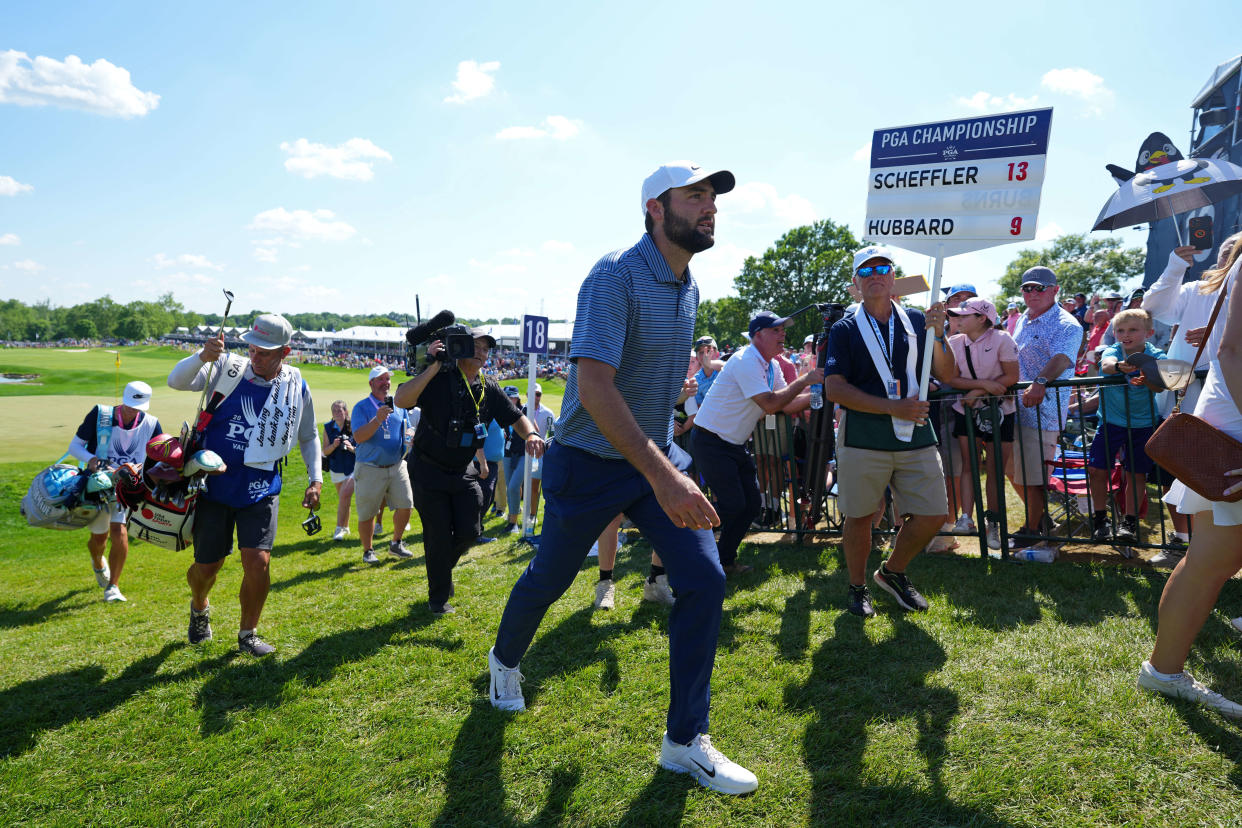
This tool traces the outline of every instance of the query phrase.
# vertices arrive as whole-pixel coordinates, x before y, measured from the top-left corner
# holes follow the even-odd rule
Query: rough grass
[[[436,620],[426,608],[422,559],[365,568],[358,547],[300,533],[301,510],[284,509],[262,632],[280,647],[275,657],[259,662],[235,654],[237,561],[228,562],[214,591],[216,640],[201,648],[186,645],[188,556],[135,544],[122,582],[129,604],[105,605],[89,571],[84,534],[29,529],[15,511],[35,463],[0,465],[0,584],[0,824],[569,825],[1227,825],[1242,822],[1242,741],[1236,727],[1211,713],[1139,694],[1133,684],[1137,665],[1149,650],[1163,574],[1138,569],[1073,565],[1027,566],[959,557],[923,557],[911,571],[933,606],[925,615],[905,616],[879,595],[880,616],[865,624],[844,612],[845,576],[837,549],[829,544],[744,546],[743,555],[757,570],[729,584],[713,689],[713,730],[716,743],[759,775],[760,791],[740,800],[712,794],[655,764],[667,700],[666,613],[639,600],[649,550],[642,544],[621,554],[617,611],[591,613],[591,564],[548,616],[523,664],[530,712],[504,715],[486,704],[486,658],[507,593],[530,553],[505,542],[475,549],[457,572],[459,614]],[[1242,696],[1237,643],[1223,617],[1211,619],[1195,650],[1190,669],[1228,695]],[[1242,612],[1240,586],[1230,583],[1221,605]]]

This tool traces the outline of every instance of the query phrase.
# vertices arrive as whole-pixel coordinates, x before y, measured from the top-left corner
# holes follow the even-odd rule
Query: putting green
[[[116,351],[101,350],[0,348],[0,373],[40,374],[33,383],[6,383],[0,386],[0,444],[0,462],[37,461],[50,463],[65,452],[78,426],[94,404],[119,402],[117,390],[136,378],[148,382],[154,391],[150,410],[170,433],[177,433],[182,422],[193,420],[200,394],[170,390],[166,384],[167,371],[187,353],[166,347],[138,346],[118,349],[121,364],[118,372]],[[341,398],[351,407],[368,393],[366,370],[300,365],[314,397],[316,418],[321,423],[329,419],[331,402]],[[541,381],[546,403],[559,412],[564,383]],[[526,380],[504,382],[518,386],[525,395]],[[406,379],[398,372],[393,386]]]

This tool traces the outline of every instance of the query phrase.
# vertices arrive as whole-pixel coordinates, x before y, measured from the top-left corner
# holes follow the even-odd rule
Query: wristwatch
[[[1042,376],[1037,376],[1032,382],[1041,386],[1046,386],[1049,381],[1048,379]]]

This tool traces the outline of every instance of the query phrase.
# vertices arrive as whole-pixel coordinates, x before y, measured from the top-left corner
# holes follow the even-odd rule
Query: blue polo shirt
[[[1137,428],[1153,426],[1155,421],[1155,394],[1144,386],[1122,385],[1108,385],[1100,386],[1100,414],[1105,423],[1116,426]],[[1120,361],[1125,361],[1124,349],[1119,342],[1103,350],[1101,359],[1112,356]],[[1144,342],[1144,353],[1158,360],[1166,359],[1165,352],[1155,347],[1149,342]],[[1126,375],[1127,380],[1139,374]]]
[[[356,461],[378,466],[389,466],[401,460],[404,453],[404,430],[407,424],[407,412],[403,409],[398,409],[388,415],[386,423],[377,428],[372,437],[364,442],[357,442],[355,455]],[[354,406],[351,412],[351,427],[356,437],[359,428],[364,426],[374,418],[382,402],[369,395]]]
[[[571,364],[560,418],[556,424],[555,441],[610,459],[623,458],[606,438],[578,399],[577,359],[585,357],[606,363],[616,368],[615,384],[643,433],[662,449],[672,441],[672,413],[686,375],[687,358],[693,338],[699,295],[698,288],[688,269],[681,281],[676,278],[649,234],[644,234],[634,247],[610,253],[597,262],[579,290],[570,355]]]

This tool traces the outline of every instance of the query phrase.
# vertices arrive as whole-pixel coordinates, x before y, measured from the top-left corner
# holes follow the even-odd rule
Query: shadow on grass
[[[133,697],[153,687],[179,681],[189,676],[216,669],[233,657],[232,653],[170,673],[157,675],[158,670],[171,653],[188,645],[183,642],[170,642],[159,651],[131,664],[117,677],[105,681],[106,670],[100,665],[89,665],[24,682],[0,693],[0,758],[17,757],[34,746],[40,734],[55,730],[74,721],[99,717],[122,705]]]
[[[331,679],[339,667],[366,659],[392,643],[395,636],[415,632],[432,624],[436,619],[424,603],[417,603],[404,616],[369,627],[345,630],[316,640],[289,660],[272,659],[239,661],[215,673],[200,688],[197,702],[202,714],[201,732],[205,737],[225,732],[231,728],[231,714],[238,710],[280,706],[285,685],[295,680],[308,687],[315,687]],[[408,644],[454,650],[460,647],[460,642],[441,638],[422,638]]]
[[[815,718],[807,727],[803,742],[803,760],[812,777],[811,823],[818,825],[909,825],[914,824],[1000,826],[1008,824],[986,812],[957,805],[949,800],[943,778],[947,734],[958,711],[958,696],[948,689],[927,686],[926,677],[939,669],[946,660],[944,650],[927,632],[901,615],[893,615],[893,636],[877,643],[867,636],[862,619],[843,612],[836,620],[834,633],[812,656],[812,670],[805,684],[786,686],[785,703],[789,708],[814,712]],[[916,748],[925,760],[924,783],[909,786],[870,784],[863,777],[869,728],[883,728],[900,719],[911,719],[917,731]],[[905,774],[918,773],[918,768],[906,767]]]
[[[326,579],[339,579],[356,568],[355,562],[351,560],[337,565],[331,568],[322,570],[309,570],[286,579],[271,582],[270,592],[278,592],[307,583],[310,583]]]
[[[445,787],[448,799],[432,824],[441,828],[460,825],[508,826],[557,824],[564,821],[567,805],[582,772],[572,765],[552,768],[547,798],[539,813],[527,823],[518,822],[507,812],[500,766],[506,726],[511,720],[520,726],[520,715],[493,709],[487,699],[490,681],[486,672],[473,682],[477,697],[456,738],[448,763]],[[642,604],[628,621],[619,616],[602,624],[598,617],[593,621],[590,605],[572,614],[537,639],[522,659],[523,668],[539,679],[585,668],[597,662],[603,662],[602,693],[612,693],[620,683],[620,670],[610,642],[630,632],[647,627],[653,619],[666,615],[658,608]],[[533,706],[539,702],[539,686],[533,680],[524,689],[527,706]],[[684,807],[684,787],[678,796],[682,802],[672,822],[676,821]],[[671,791],[677,786],[663,787],[653,784],[648,787]],[[652,802],[643,797],[644,804],[651,808]]]
[[[49,599],[36,606],[27,608],[21,607],[0,607],[0,629],[37,625],[52,617],[76,608],[79,604],[68,604],[69,600],[91,590],[83,589],[76,589],[68,592],[61,596]]]

